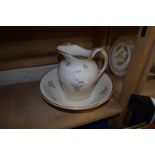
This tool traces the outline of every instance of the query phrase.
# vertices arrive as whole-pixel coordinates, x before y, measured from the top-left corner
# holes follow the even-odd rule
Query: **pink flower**
[[[49,80],[48,83],[48,87],[56,88],[55,85],[54,85],[52,80]]]

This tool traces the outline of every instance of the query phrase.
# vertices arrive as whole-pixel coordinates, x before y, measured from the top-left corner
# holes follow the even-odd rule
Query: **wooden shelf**
[[[155,79],[151,80],[150,80],[146,82],[141,92],[141,95],[154,97],[155,99]]]
[[[113,96],[103,105],[95,109],[84,111],[79,112],[67,111],[60,109],[54,107],[45,102],[40,96],[39,84],[38,80],[34,82],[30,82],[28,83],[5,86],[0,87],[0,128],[72,128],[92,122],[119,114],[122,112],[122,109]]]

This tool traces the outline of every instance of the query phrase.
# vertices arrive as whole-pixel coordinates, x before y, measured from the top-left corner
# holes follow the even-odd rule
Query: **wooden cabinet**
[[[0,128],[72,128],[102,119],[114,116],[119,115],[119,127],[123,125],[127,105],[131,94],[135,93],[139,94],[146,82],[147,76],[153,60],[155,60],[155,27],[76,27],[10,27],[2,27],[0,30],[3,34],[0,38],[0,76],[6,72],[6,70],[30,68],[40,66],[45,66],[55,64],[60,61],[61,57],[56,54],[55,47],[59,44],[66,42],[72,42],[80,45],[86,48],[92,48],[96,46],[105,47],[108,53],[113,42],[121,36],[132,34],[136,36],[135,43],[127,73],[124,77],[118,77],[112,73],[109,68],[107,71],[113,82],[114,88],[112,97],[105,104],[94,109],[76,112],[63,110],[53,107],[44,101],[40,96],[39,81],[31,81],[18,84],[13,84],[0,87]]]

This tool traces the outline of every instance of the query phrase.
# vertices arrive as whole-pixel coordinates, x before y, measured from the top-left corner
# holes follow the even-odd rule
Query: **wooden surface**
[[[124,80],[124,84],[121,92],[120,99],[120,104],[125,108],[127,105],[130,97],[132,93],[137,93],[138,90],[142,83],[141,79],[146,78],[148,77],[144,77],[144,71],[149,61],[150,55],[151,53],[152,55],[152,45],[154,42],[155,32],[155,28],[151,27],[149,27],[147,32],[146,35],[142,37],[141,35],[142,27],[139,31],[139,34],[138,34],[134,49],[133,49],[130,63],[129,64],[127,73]]]
[[[93,44],[92,37],[78,37],[73,35],[73,37],[58,38],[54,38],[38,40],[28,40],[24,41],[18,40],[20,41],[4,42],[0,42],[0,61],[6,61],[19,59],[28,58],[32,58],[40,56],[45,56],[51,54],[55,54],[57,50],[56,47],[61,44],[68,43],[76,44],[84,48],[88,49],[92,49]]]
[[[131,59],[130,63],[129,64],[127,73],[125,77],[123,87],[120,95],[119,102],[121,104],[125,111],[127,107],[131,94],[140,94],[139,89],[143,84],[144,86],[144,79],[148,77],[146,76],[145,75],[145,68],[148,72],[147,64],[149,63],[149,59],[152,54],[152,46],[154,42],[155,32],[155,28],[153,27],[148,27],[148,28],[145,35],[142,36],[142,31],[143,27],[141,27],[137,36],[137,40],[136,40],[134,48],[132,52]],[[125,113],[121,115],[120,116],[119,128],[122,127],[123,124],[125,119]]]
[[[109,44],[111,45],[119,38],[123,36],[134,35],[136,36],[138,33],[138,31],[140,27],[136,26],[114,26],[109,28],[112,29],[110,31],[110,35],[109,33],[110,37]]]
[[[0,27],[0,34],[1,34],[0,38],[0,42],[7,42],[18,41],[35,40],[45,39],[58,38],[75,37],[91,36],[92,38],[93,34],[94,27],[86,26],[8,26],[2,26],[4,27]]]
[[[155,98],[155,79],[151,80],[148,80],[150,81],[146,82],[141,91],[141,95],[150,96]]]
[[[93,42],[93,47],[101,47],[105,48],[106,47],[106,43],[108,38],[109,32],[109,27],[104,27],[106,26],[102,27],[104,26],[101,27],[100,25],[99,27],[95,27],[94,29]]]
[[[113,97],[119,98],[120,93],[122,98],[121,100],[122,106],[127,107],[127,100],[130,94],[128,96],[128,92],[133,92],[130,88],[130,82],[131,77],[125,79],[125,87],[123,84],[123,90],[120,92],[122,85],[122,80],[118,79],[113,75],[112,81],[113,79],[114,88],[118,91],[114,91],[114,95],[107,103],[107,104],[96,109],[83,112],[78,112],[74,113],[70,111],[63,111],[55,108],[43,101],[40,96],[39,91],[39,83],[35,82],[20,85],[3,87],[0,88],[0,128],[70,128],[85,124],[90,122],[109,117],[122,113],[122,109]],[[35,54],[30,56],[38,56],[39,52],[42,57],[44,54],[43,49],[46,54],[52,54],[50,50],[51,45],[49,41],[42,42],[41,40],[57,39],[69,37],[69,41],[74,37],[85,37],[90,38],[86,41],[90,47],[90,45],[106,46],[106,50],[109,52],[112,42],[117,39],[123,35],[132,34],[136,34],[139,27],[112,27],[110,33],[103,30],[101,34],[99,30],[103,27],[91,27],[89,28],[87,27],[81,30],[81,27],[75,28],[68,27],[68,29],[61,30],[63,29],[59,28],[58,30],[56,26],[53,30],[48,29],[43,31],[42,28],[32,29],[26,28],[26,30],[22,29],[22,27],[19,31],[18,27],[13,30],[7,31],[9,30],[5,27],[0,31],[4,33],[1,34],[2,45],[2,49],[4,49],[2,44],[6,44],[8,48],[12,49],[16,52],[21,52],[20,59],[22,56],[22,49],[26,51],[28,55],[34,52]],[[37,58],[35,62],[31,58],[25,62],[25,60],[13,61],[4,63],[0,63],[0,69],[17,68],[29,67],[41,65],[53,64],[53,62],[57,62],[56,57],[52,57],[51,62],[49,58],[45,58],[42,62],[42,58]],[[9,49],[5,48],[4,53],[8,52],[9,57],[11,53]],[[20,47],[15,43],[16,41],[21,43]],[[38,42],[33,45],[31,41]],[[55,42],[53,47],[60,42]],[[11,57],[15,56],[13,51]],[[25,46],[20,41],[24,41]],[[7,45],[11,43],[12,47]],[[28,44],[29,48],[25,49]],[[93,40],[93,45],[92,42],[90,40]],[[29,41],[31,42],[29,45]],[[128,74],[131,75],[131,73]]]
[[[108,72],[107,72],[111,79],[113,84],[114,94],[113,92],[114,97],[118,100],[116,101],[119,101],[119,97],[122,89],[123,87],[124,80],[125,76],[120,77],[114,74],[109,70]]]
[[[47,103],[40,97],[39,82],[29,82],[31,83],[20,84],[8,86],[0,87],[0,128],[72,128],[105,118],[113,116],[121,113],[122,112],[122,108],[120,106],[113,97],[103,105],[95,109],[94,109],[87,111],[76,112],[60,110],[52,106]]]
[[[143,87],[145,84],[146,83],[147,83],[149,75],[151,74],[150,71],[155,59],[155,28],[152,28],[150,33],[151,33],[150,39],[149,37],[148,39],[148,43],[145,43],[148,45],[144,48],[147,48],[144,50],[148,50],[149,55],[148,56],[147,58],[146,56],[146,60],[145,65],[143,69],[143,74],[142,72],[141,77],[137,90],[137,92],[140,93],[143,88]],[[153,79],[154,74],[152,77]]]
[[[15,60],[10,61],[0,62],[0,71],[5,70],[16,69],[28,67],[33,67],[38,66],[49,65],[58,63],[58,54],[55,53],[55,54],[50,55],[42,57],[29,58],[25,59]]]
[[[77,44],[87,49],[91,49],[94,47],[103,47],[105,48],[107,52],[109,52],[111,44],[117,39],[122,36],[125,35],[132,34],[136,34],[138,27],[107,27],[103,26],[95,27],[61,27],[35,27],[29,26],[31,27],[0,27],[0,61],[6,61],[27,58],[42,56],[44,56],[55,53],[56,51],[56,47],[61,44],[64,43],[69,42],[75,44]]]

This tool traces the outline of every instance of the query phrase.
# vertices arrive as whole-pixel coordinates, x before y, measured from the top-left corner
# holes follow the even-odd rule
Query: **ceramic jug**
[[[72,44],[65,44],[57,47],[58,52],[64,56],[64,58],[60,63],[58,67],[58,76],[60,83],[61,86],[64,91],[65,94],[70,100],[77,101],[83,100],[89,97],[96,83],[101,76],[104,72],[108,63],[108,58],[106,53],[104,49],[102,48],[96,48],[92,50],[87,50],[79,46]],[[96,54],[98,52],[102,53],[104,57],[104,64],[101,70],[100,71],[96,63],[93,59]]]

